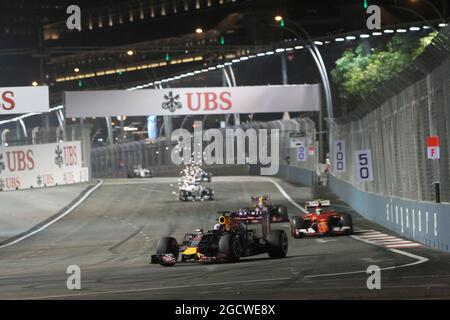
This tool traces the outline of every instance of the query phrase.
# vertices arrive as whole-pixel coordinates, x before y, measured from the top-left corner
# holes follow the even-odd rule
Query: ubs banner
[[[320,88],[319,84],[309,85],[260,86],[220,87],[192,88],[148,89],[130,91],[124,90],[83,91],[65,92],[65,103],[66,117],[70,118],[85,117],[120,116],[171,115],[221,114],[230,113],[258,113],[283,112],[320,111]]]
[[[49,108],[49,91],[47,86],[40,86],[36,87],[0,87],[0,115],[17,114],[32,112],[46,112]]]
[[[89,181],[88,169],[82,167],[82,154],[81,143],[78,141],[68,142],[11,147],[0,149],[0,190],[12,190],[32,188],[51,186],[69,184]]]

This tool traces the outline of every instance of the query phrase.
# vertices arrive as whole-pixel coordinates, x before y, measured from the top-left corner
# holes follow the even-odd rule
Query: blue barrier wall
[[[429,202],[423,202],[379,195],[362,191],[348,183],[340,180],[329,174],[328,179],[329,189],[347,203],[359,213],[368,219],[400,234],[407,238],[417,241],[431,247],[445,251],[449,251],[450,243],[450,204],[441,204]]]
[[[278,174],[277,175],[287,180],[288,181],[295,182],[299,182],[305,185],[310,187],[314,185],[314,176],[315,178],[314,172],[303,168],[284,165],[280,165]]]

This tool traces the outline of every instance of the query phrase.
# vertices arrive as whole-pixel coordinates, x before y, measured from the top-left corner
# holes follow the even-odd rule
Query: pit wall
[[[328,184],[331,191],[348,204],[361,215],[370,220],[410,239],[436,249],[449,252],[450,242],[450,204],[446,203],[437,203],[416,201],[394,197],[385,196],[367,192],[360,190],[348,183],[338,179],[334,176],[330,174],[328,177]]]

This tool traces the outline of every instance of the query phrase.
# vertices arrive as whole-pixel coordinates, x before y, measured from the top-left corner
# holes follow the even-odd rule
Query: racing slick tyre
[[[227,234],[222,235],[219,240],[219,253],[225,255],[227,261],[232,262],[237,262],[241,256],[242,252],[242,246],[240,241],[239,240],[234,234],[230,233],[225,233]]]
[[[353,226],[352,217],[351,215],[347,213],[343,213],[342,215],[343,221],[343,226],[347,226],[350,227],[346,234],[349,235],[353,234]]]
[[[282,258],[286,256],[288,249],[288,239],[286,233],[282,230],[272,230],[268,235],[266,240],[267,244],[267,252],[270,258]]]
[[[282,217],[284,219],[282,220],[288,221],[289,219],[288,214],[287,207],[280,205],[279,207],[278,205],[277,212],[278,210],[278,215]]]
[[[156,249],[156,254],[173,254],[176,259],[178,259],[179,251],[179,247],[176,239],[172,237],[163,237],[158,241]]]
[[[292,237],[297,238],[302,238],[304,234],[300,233],[297,235],[296,236],[295,230],[302,229],[303,227],[303,220],[301,217],[297,216],[291,218],[290,228]]]

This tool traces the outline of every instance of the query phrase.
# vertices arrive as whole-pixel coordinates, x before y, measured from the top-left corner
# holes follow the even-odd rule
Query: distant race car
[[[250,208],[239,209],[238,211],[241,215],[256,216],[266,212],[268,213],[270,218],[271,222],[288,222],[289,220],[288,214],[287,207],[283,205],[273,205],[269,196],[267,194],[262,196],[252,196],[251,201],[252,207]]]
[[[135,166],[133,169],[128,171],[127,173],[127,177],[130,178],[151,178],[152,176],[152,172],[151,170],[146,168],[142,168],[141,166]]]
[[[210,188],[209,188],[197,183],[191,183],[193,184],[188,184],[179,188],[179,199],[182,201],[197,201],[214,200],[214,191]]]
[[[331,209],[329,200],[315,200],[306,202],[305,207],[308,213],[302,216],[298,216],[292,217],[290,222],[291,234],[294,238],[301,238],[306,236],[327,235],[331,236],[336,235],[348,235],[353,233],[353,224],[351,215],[347,213],[341,213]]]
[[[203,170],[199,171],[195,177],[195,181],[198,182],[211,182],[212,180],[212,174]]]
[[[171,237],[164,237],[158,241],[156,249],[156,254],[151,256],[151,263],[166,266],[172,266],[179,262],[193,261],[202,263],[225,262],[236,262],[242,257],[251,256],[259,254],[267,253],[270,258],[282,258],[286,256],[288,249],[288,239],[286,233],[282,230],[271,230],[271,226],[268,214],[260,216],[258,219],[261,230],[259,234],[256,229],[249,229],[250,225],[247,218],[239,217],[233,211],[219,217],[218,222],[213,229],[205,232],[200,229],[190,234],[186,234],[184,239],[179,245],[175,238]]]

